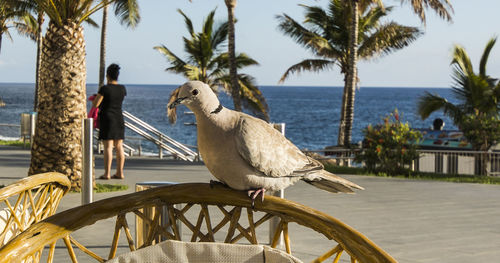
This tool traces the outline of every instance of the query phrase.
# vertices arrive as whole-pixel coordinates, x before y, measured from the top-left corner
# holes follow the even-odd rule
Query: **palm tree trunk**
[[[99,78],[98,87],[100,87],[104,85],[105,73],[105,69],[106,41],[107,22],[108,18],[108,7],[107,2],[106,2],[103,8],[103,13],[101,29],[101,34],[100,53],[100,57]]]
[[[42,28],[44,21],[44,12],[42,11],[38,11],[37,25],[38,25],[37,37],[36,42],[37,42],[36,67],[35,89],[34,96],[34,100],[33,111],[37,113],[38,107],[38,96],[39,92],[40,74],[40,69],[42,50]]]
[[[1,54],[2,41],[2,37],[3,35],[0,31],[0,52]]]
[[[239,87],[238,77],[235,58],[235,28],[234,9],[236,5],[237,0],[224,0],[227,7],[228,13],[228,20],[229,24],[228,33],[228,50],[230,71],[231,83],[232,88],[231,93],[233,100],[234,107],[236,111],[242,111],[240,91],[240,85]]]
[[[86,115],[86,77],[85,46],[83,28],[75,23],[68,22],[60,27],[51,21],[44,39],[41,66],[38,114],[34,140],[31,152],[31,162],[29,175],[51,171],[56,171],[67,175],[71,181],[73,188],[79,189],[81,185],[82,161],[82,150],[81,146],[82,122]]]
[[[357,80],[357,58],[358,44],[359,4],[359,0],[350,0],[352,7],[352,22],[349,42],[348,65],[349,71],[348,69],[346,84],[344,89],[344,93],[339,130],[338,144],[342,146],[349,146],[351,141],[353,121],[354,117],[354,109],[355,91]]]

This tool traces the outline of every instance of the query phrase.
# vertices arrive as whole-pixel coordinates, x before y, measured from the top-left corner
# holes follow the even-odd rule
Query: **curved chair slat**
[[[21,179],[1,189],[0,190],[0,207],[4,207],[0,211],[0,246],[2,246],[16,235],[26,229],[32,224],[40,221],[55,213],[62,196],[66,194],[71,188],[71,184],[67,176],[53,171],[48,173],[38,174]]]
[[[329,239],[334,240],[339,244],[332,243],[332,248],[323,255],[319,255],[315,262],[321,262],[331,256],[340,257],[341,251],[346,251],[351,258],[351,262],[397,262],[392,257],[359,232],[335,218],[316,210],[291,201],[272,196],[267,196],[264,202],[256,202],[253,210],[251,202],[245,193],[227,188],[223,186],[198,183],[188,183],[161,187],[116,197],[110,198],[64,211],[33,225],[6,245],[0,249],[0,262],[10,262],[11,259],[28,258],[48,244],[52,244],[59,239],[67,239],[71,233],[86,226],[92,225],[98,221],[117,216],[116,230],[125,229],[131,251],[137,248],[128,231],[125,214],[130,213],[135,214],[143,219],[147,219],[143,212],[149,207],[154,207],[157,211],[156,216],[148,221],[149,229],[144,246],[151,245],[157,235],[169,239],[182,240],[173,220],[179,220],[193,232],[192,241],[214,241],[216,232],[220,230],[223,225],[229,224],[226,237],[222,242],[233,243],[242,238],[246,238],[249,243],[257,243],[255,228],[273,216],[278,216],[281,220],[279,231],[283,232],[287,249],[290,253],[290,245],[288,231],[288,223],[295,223],[317,231]],[[158,215],[163,209],[168,209],[169,215],[169,222],[170,232],[159,226],[160,220]],[[219,223],[211,220],[207,205],[223,210],[223,218]],[[191,224],[186,214],[195,204],[200,204],[200,212]],[[242,226],[239,222],[240,217],[250,222],[248,227]],[[116,249],[115,243],[110,251],[110,258],[114,257]],[[175,204],[187,204],[183,209],[174,208]],[[265,213],[262,219],[255,215],[257,211]],[[248,218],[242,215],[242,208],[246,208]],[[203,223],[207,229],[206,233],[202,233],[201,227]],[[120,233],[115,232],[115,239]]]

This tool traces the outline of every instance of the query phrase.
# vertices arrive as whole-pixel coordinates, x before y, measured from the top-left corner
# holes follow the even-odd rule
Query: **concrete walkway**
[[[304,183],[299,183],[286,190],[286,198],[320,210],[337,218],[362,233],[390,254],[400,262],[418,263],[469,262],[500,262],[500,185],[488,185],[426,181],[417,181],[400,179],[344,175],[344,177],[366,188],[354,195],[334,195],[314,188]],[[96,200],[132,192],[137,182],[152,181],[196,182],[208,182],[212,177],[203,165],[156,159],[152,157],[134,157],[126,159],[125,180],[98,181],[102,183],[117,183],[129,185],[129,191],[95,194]],[[29,151],[0,146],[0,184],[9,184],[27,175],[29,164]],[[299,230],[292,235],[292,252],[306,262],[311,259],[313,254],[326,251],[320,248],[322,239],[312,240]],[[91,242],[94,247],[108,247],[111,242],[102,240],[102,231],[112,232],[115,220],[108,220],[100,228],[87,230],[81,243]],[[80,205],[80,194],[71,193],[64,197],[59,208],[61,211]],[[96,156],[96,175],[103,174],[101,156]],[[58,245],[62,254],[65,249]]]

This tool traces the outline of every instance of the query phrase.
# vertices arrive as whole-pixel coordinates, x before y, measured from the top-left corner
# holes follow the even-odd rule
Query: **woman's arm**
[[[97,94],[93,101],[92,102],[92,107],[98,107],[101,103],[103,99],[103,96],[101,94]]]

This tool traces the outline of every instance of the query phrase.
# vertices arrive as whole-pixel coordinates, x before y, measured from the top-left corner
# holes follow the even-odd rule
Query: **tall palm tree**
[[[106,2],[102,10],[102,18],[101,29],[100,50],[99,71],[98,87],[100,87],[104,85],[105,73],[105,67],[106,63],[105,59],[106,53],[106,34],[107,30],[108,10],[108,6]],[[107,2],[106,0],[103,1]]]
[[[351,6],[342,0],[330,0],[327,10],[317,7],[303,6],[305,10],[305,19],[302,25],[286,14],[277,17],[280,22],[279,27],[281,31],[312,52],[315,58],[304,60],[288,68],[281,78],[281,83],[291,74],[303,71],[313,71],[317,72],[339,66],[341,72],[344,76],[344,92],[343,101],[348,107],[341,112],[344,127],[347,127],[344,139],[341,145],[348,145],[350,138],[350,133],[352,125],[352,113],[347,112],[347,109],[353,109],[354,91],[353,85],[357,83],[357,75],[355,70],[356,82],[353,83],[351,79],[353,60],[362,59],[366,60],[384,55],[406,47],[418,37],[421,33],[418,28],[403,26],[394,22],[381,23],[381,19],[389,14],[392,8],[384,8],[376,6],[372,8],[368,1],[363,1],[359,8],[360,15],[357,23],[359,44],[354,52],[357,56],[350,56],[353,52],[349,35],[353,26],[351,22]]]
[[[104,0],[104,5],[102,9],[101,37],[100,44],[100,52],[99,73],[98,86],[100,87],[104,85],[105,73],[105,69],[106,61],[105,63],[106,51],[106,35],[107,31],[108,11],[108,0]],[[120,22],[128,27],[134,28],[137,24],[140,18],[139,8],[135,2],[131,2],[128,8],[128,13],[121,15]],[[116,15],[120,15],[120,11],[115,10]]]
[[[232,93],[234,107],[236,111],[241,111],[242,109],[240,97],[240,86],[239,88],[237,69],[235,58],[235,24],[234,9],[237,3],[237,0],[225,0],[226,5],[228,13],[228,45],[229,63],[230,69],[229,69],[231,81],[231,95]]]
[[[227,52],[223,52],[223,47],[227,40],[229,24],[226,22],[216,25],[214,20],[215,10],[209,13],[203,24],[201,33],[195,32],[191,19],[184,14],[181,10],[177,10],[183,17],[190,36],[190,38],[184,37],[184,48],[187,54],[186,60],[182,59],[170,50],[164,45],[153,47],[166,57],[171,66],[166,69],[167,71],[183,75],[190,80],[199,80],[206,83],[215,91],[221,86],[228,93],[232,95],[231,77],[229,71],[229,56]],[[269,121],[267,104],[261,92],[254,83],[254,79],[250,75],[240,73],[238,76],[238,83],[241,89],[237,97],[243,102],[243,106],[259,117]],[[259,64],[242,52],[235,55],[235,65],[239,69],[249,66]]]
[[[349,61],[348,78],[347,85],[344,90],[344,93],[341,112],[341,118],[339,128],[338,144],[346,146],[350,144],[352,129],[352,125],[354,117],[354,106],[355,90],[357,82],[357,60],[358,38],[357,25],[359,18],[359,9],[360,4],[376,4],[380,7],[384,7],[381,0],[342,0],[347,4],[351,6],[352,10],[351,22],[352,26],[350,29],[351,33],[349,36],[349,54],[351,54]],[[400,0],[401,4],[410,3],[411,7],[425,25],[426,18],[425,9],[430,8],[434,10],[439,16],[451,22],[451,17],[450,13],[454,11],[449,0]]]
[[[37,49],[36,53],[36,57],[35,78],[35,89],[34,96],[33,111],[36,112],[38,111],[38,95],[40,79],[40,67],[41,63],[42,47],[42,42],[43,34],[42,27],[45,19],[44,18],[44,12],[38,9],[37,12],[37,21],[36,42]]]
[[[39,10],[45,12],[50,19],[47,31],[43,40],[43,49],[41,63],[38,109],[38,115],[34,140],[31,152],[31,162],[29,174],[35,174],[48,171],[57,171],[65,174],[71,179],[73,188],[79,188],[82,168],[81,151],[81,139],[82,121],[86,116],[86,102],[85,81],[86,77],[85,56],[85,44],[82,23],[88,20],[89,16],[104,7],[104,1],[76,0],[57,1],[47,0],[34,0]],[[108,3],[114,3],[120,15],[128,14],[129,6],[136,0],[109,0]],[[16,0],[21,4],[27,4],[32,0]]]
[[[479,119],[494,117],[498,118],[500,111],[500,82],[496,79],[486,74],[486,67],[490,52],[496,42],[496,38],[492,38],[487,44],[483,52],[479,65],[479,72],[475,73],[470,59],[464,48],[458,45],[454,47],[452,64],[453,68],[453,77],[452,91],[457,103],[453,103],[438,95],[427,92],[419,98],[418,107],[418,112],[422,119],[428,118],[430,114],[437,111],[441,111],[452,119],[457,126],[465,133],[467,132],[465,125],[469,119],[468,117]],[[481,141],[471,141],[471,143],[476,150],[488,150],[493,144],[493,140]],[[471,127],[476,130],[482,130],[484,127]]]

